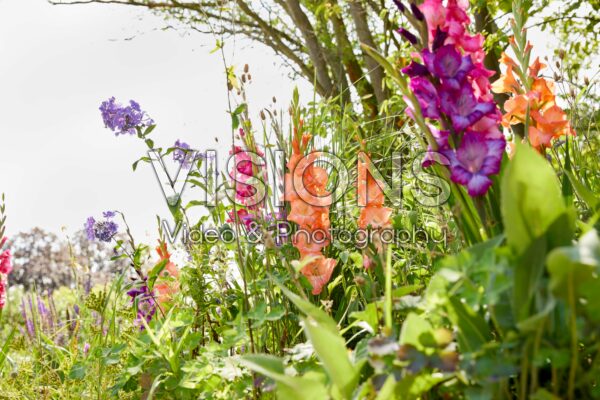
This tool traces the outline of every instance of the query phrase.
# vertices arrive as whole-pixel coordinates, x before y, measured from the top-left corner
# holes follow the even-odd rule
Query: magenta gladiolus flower
[[[461,53],[452,45],[446,45],[433,53],[427,49],[423,51],[422,56],[428,69],[432,74],[440,79],[444,86],[454,89],[459,89],[461,82],[465,81],[465,77],[475,68],[470,56],[461,56]]]
[[[401,71],[410,78],[409,88],[414,94],[421,109],[422,117],[429,119],[430,130],[436,143],[428,147],[423,164],[424,168],[435,163],[446,166],[450,169],[452,181],[465,186],[472,197],[485,194],[492,183],[490,176],[498,173],[505,148],[505,140],[498,126],[502,117],[491,95],[489,77],[494,74],[483,66],[484,55],[482,34],[470,35],[468,29],[470,19],[466,11],[469,4],[468,0],[426,0],[418,7],[424,16],[429,34],[427,39],[412,41],[419,52],[411,63]],[[411,104],[409,98],[405,98],[409,106],[409,115],[414,118],[416,104]],[[408,37],[410,32],[402,31],[403,36]],[[426,48],[419,48],[420,43]]]
[[[496,107],[495,102],[480,102],[474,96],[472,87],[467,81],[457,91],[450,88],[443,88],[440,97],[441,110],[451,118],[453,129],[458,132],[462,131],[477,122],[486,115],[495,111]]]
[[[413,91],[419,103],[423,117],[434,119],[439,119],[440,115],[438,110],[439,106],[439,99],[437,91],[434,85],[426,78],[420,77],[416,77],[411,80],[410,85],[411,90]]]
[[[442,152],[450,159],[451,179],[455,182],[467,187],[470,196],[480,196],[486,193],[493,181],[488,176],[496,174],[500,171],[500,167],[506,144],[504,138],[500,139],[488,139],[482,134],[478,132],[468,131],[464,136],[460,145],[455,152],[451,151]]]

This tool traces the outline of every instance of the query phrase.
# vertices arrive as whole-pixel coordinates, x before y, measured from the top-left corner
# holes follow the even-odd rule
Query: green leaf
[[[569,179],[575,191],[578,196],[586,205],[590,210],[596,210],[600,204],[600,200],[591,190],[586,187],[569,171],[565,171],[566,175]]]
[[[572,236],[574,228],[571,215],[564,202],[558,180],[552,168],[544,158],[531,148],[517,143],[515,155],[509,164],[502,178],[502,213],[505,229],[508,244],[519,254],[524,253],[535,239],[545,234],[549,227],[563,214],[567,215],[566,223],[560,229],[562,235]]]
[[[321,361],[329,377],[344,398],[350,398],[358,382],[359,374],[359,370],[352,365],[344,340],[338,331],[337,326],[334,320],[322,310],[318,308],[294,294],[281,285],[280,287],[283,292],[307,317],[302,319],[305,333],[307,337],[312,344],[318,357]]]
[[[274,380],[277,384],[277,397],[280,399],[300,400],[313,399],[319,400],[328,398],[328,393],[322,381],[317,374],[309,373],[302,377],[298,377],[285,375],[283,362],[280,358],[269,355],[258,354],[242,356],[240,362],[248,368],[265,376]]]
[[[168,259],[164,259],[155,265],[149,273],[148,276],[147,284],[149,291],[153,291],[152,290],[157,279],[166,266],[169,260]]]
[[[435,339],[435,333],[431,324],[423,317],[415,313],[410,313],[402,325],[399,342],[403,345],[411,345],[421,350],[427,347],[435,347],[437,343]]]
[[[485,344],[491,340],[491,334],[487,323],[483,318],[469,307],[461,302],[457,297],[449,297],[446,308],[448,313],[448,317],[453,324],[458,328],[458,340],[460,348],[464,352],[475,352],[481,349]]]
[[[547,268],[550,275],[550,288],[554,294],[565,299],[568,295],[569,286],[572,285],[575,290],[581,294],[584,293],[592,296],[596,299],[600,300],[600,281],[598,277],[598,273],[600,268],[600,239],[596,230],[591,230],[582,237],[577,245],[569,247],[563,247],[555,249],[548,255],[547,262]]]
[[[86,368],[85,364],[81,363],[75,363],[71,368],[69,373],[69,377],[70,379],[79,380],[83,379],[85,377],[87,368]]]

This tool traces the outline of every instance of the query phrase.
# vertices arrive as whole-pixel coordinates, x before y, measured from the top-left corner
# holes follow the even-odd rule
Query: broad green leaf
[[[600,204],[600,198],[589,189],[576,178],[571,171],[565,171],[565,172],[576,192],[578,196],[587,206],[591,210],[596,210]]]
[[[323,311],[289,291],[285,287],[279,286],[284,293],[307,317],[303,319],[304,330],[307,337],[313,346],[318,357],[321,361],[330,378],[344,398],[349,398],[354,390],[358,382],[358,369],[353,366],[350,360],[348,351],[344,340],[338,330],[335,321]]]
[[[572,234],[574,228],[570,213],[565,204],[563,199],[559,182],[552,168],[546,160],[534,150],[528,146],[517,144],[516,152],[502,178],[502,213],[508,244],[519,254],[524,253],[535,239],[545,234],[548,228],[563,214],[569,215],[561,229],[563,234]]]
[[[547,268],[550,275],[550,289],[557,295],[564,298],[567,296],[570,284],[575,290],[584,289],[588,286],[593,285],[596,289],[600,289],[600,282],[597,275],[598,270],[600,267],[600,241],[598,234],[595,230],[591,230],[582,237],[577,245],[570,247],[563,247],[555,249],[548,255],[547,262]]]
[[[448,316],[451,321],[458,329],[458,340],[460,348],[464,352],[475,352],[479,350],[488,342],[492,339],[488,325],[483,318],[469,307],[461,302],[461,300],[455,297],[449,297],[446,308],[448,313]]]
[[[240,362],[248,368],[274,380],[277,384],[278,388],[278,398],[284,400],[284,399],[297,400],[314,399],[319,400],[328,398],[327,391],[323,383],[316,374],[307,374],[302,377],[287,376],[285,373],[283,362],[280,358],[269,355],[261,354],[255,354],[251,355],[247,355],[241,358]]]
[[[426,347],[436,346],[435,333],[433,328],[427,320],[421,316],[415,313],[410,313],[402,325],[399,342],[403,345],[409,344],[419,349],[423,349]]]

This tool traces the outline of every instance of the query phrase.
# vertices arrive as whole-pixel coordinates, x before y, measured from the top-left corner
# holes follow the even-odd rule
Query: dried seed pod
[[[584,79],[584,83],[587,87],[588,86],[590,85],[590,81],[589,77],[585,76]]]
[[[260,113],[260,117],[263,121],[266,120],[266,116],[263,110],[261,110]]]
[[[233,89],[233,85],[229,82],[227,84],[228,91],[231,91]]]
[[[246,76],[244,73],[241,78],[243,83],[246,83]]]
[[[560,61],[556,61],[556,67],[560,69],[561,68],[561,64]]]
[[[565,58],[566,54],[565,50],[563,49],[559,49],[558,54],[558,55],[561,60]]]
[[[249,66],[250,65],[246,64],[244,66],[244,73],[248,73],[249,71]]]
[[[276,103],[276,98],[274,95],[272,99],[273,103]]]
[[[248,76],[248,80],[251,81],[252,79],[251,74],[246,75]]]

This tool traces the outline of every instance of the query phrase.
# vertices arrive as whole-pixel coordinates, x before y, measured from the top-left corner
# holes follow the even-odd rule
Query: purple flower
[[[426,168],[437,162],[442,165],[448,165],[449,163],[447,157],[444,153],[450,149],[448,141],[449,136],[450,132],[445,130],[441,131],[432,126],[429,126],[431,132],[437,144],[437,149],[435,152],[432,147],[428,146],[427,152],[425,154],[422,164],[423,167]]]
[[[199,154],[195,157],[195,151],[190,149],[190,145],[184,142],[177,140],[174,145],[175,150],[173,152],[173,160],[179,163],[185,169],[189,169],[191,166],[194,160],[197,160],[199,158]]]
[[[432,49],[434,52],[438,50],[441,46],[442,47],[449,34],[446,32],[441,30],[439,26],[438,26],[435,33],[434,38],[432,45]]]
[[[117,234],[118,230],[118,225],[114,222],[109,219],[113,217],[117,214],[113,211],[107,211],[103,213],[105,220],[101,221],[96,221],[93,217],[89,217],[85,223],[85,227],[86,233],[88,240],[92,241],[97,239],[104,242],[110,242],[113,237]]]
[[[136,323],[142,331],[145,327],[141,321],[143,318],[148,324],[156,312],[157,306],[152,293],[149,290],[144,278],[144,280],[139,286],[132,289],[127,292],[127,295],[131,297],[131,302],[136,305],[137,311],[135,324]]]
[[[476,99],[474,95],[472,85],[468,82],[464,82],[458,91],[443,86],[440,96],[440,103],[442,112],[449,116],[452,122],[453,127],[455,131],[459,132],[474,124],[483,117],[491,113],[497,108],[493,101],[487,102],[481,102]]]
[[[96,239],[95,238],[94,226],[96,222],[94,218],[93,217],[89,217],[86,222],[85,225],[85,229],[88,240],[92,241]]]
[[[412,61],[408,66],[402,69],[402,72],[406,74],[411,77],[424,76],[428,76],[429,74],[428,68],[418,62]]]
[[[416,36],[409,31],[404,28],[400,28],[399,30],[398,28],[398,33],[402,36],[409,42],[414,45],[416,44],[418,40]]]
[[[149,118],[145,112],[141,110],[140,105],[136,102],[130,99],[129,106],[124,106],[117,103],[113,96],[109,100],[105,101],[101,104],[100,109],[105,126],[114,132],[117,136],[120,134],[136,134],[136,127],[147,127],[153,125],[154,121],[150,118]]]
[[[423,116],[427,118],[435,119],[439,119],[440,115],[438,110],[439,106],[439,102],[437,90],[429,80],[423,77],[416,77],[412,79],[411,78],[410,87],[414,93],[420,105]]]
[[[460,52],[456,49],[454,45],[447,45],[432,53],[426,49],[422,54],[425,64],[430,72],[435,76],[441,79],[443,85],[454,90],[459,89],[465,78],[474,67],[473,63],[469,55],[461,56]]]
[[[451,180],[467,187],[470,196],[480,196],[486,193],[492,182],[489,178],[490,175],[497,174],[500,170],[501,162],[505,147],[505,142],[504,138],[498,139],[489,139],[483,134],[471,131],[467,131],[463,137],[461,143],[456,152],[450,150],[443,153],[450,158]]]

